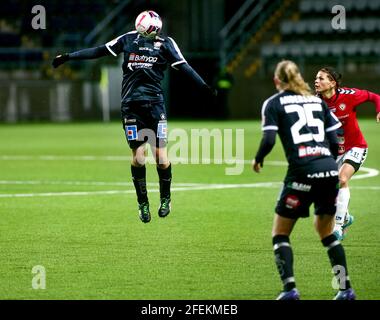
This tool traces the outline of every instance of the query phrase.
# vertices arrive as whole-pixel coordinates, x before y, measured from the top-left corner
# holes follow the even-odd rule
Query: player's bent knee
[[[339,176],[339,182],[340,188],[344,188],[348,187],[349,178],[347,176],[341,175],[343,176]]]
[[[315,216],[314,225],[315,229],[319,235],[320,239],[322,239],[332,234],[335,222],[335,220],[334,215],[329,215],[325,214],[327,215],[321,215]]]
[[[144,155],[140,155],[140,156],[137,155],[132,158],[132,165],[136,167],[141,167],[145,165],[145,157]]]
[[[157,165],[158,168],[163,169],[163,170],[168,168],[170,164],[167,160],[165,163],[162,163],[158,162]]]

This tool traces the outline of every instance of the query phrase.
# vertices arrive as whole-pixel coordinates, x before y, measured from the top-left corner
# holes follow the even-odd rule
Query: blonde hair
[[[281,83],[279,88],[292,91],[300,95],[308,96],[313,94],[310,87],[304,80],[301,74],[297,65],[293,61],[285,60],[278,63],[275,72],[275,77],[279,79]]]

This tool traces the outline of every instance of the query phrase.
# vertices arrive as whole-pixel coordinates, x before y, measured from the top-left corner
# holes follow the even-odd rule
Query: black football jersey
[[[339,120],[330,111],[327,106],[319,97],[313,96],[302,96],[290,91],[283,91],[271,97],[265,101],[262,107],[262,130],[273,130],[277,131],[282,143],[289,165],[289,171],[296,171],[302,168],[313,166],[317,169],[321,162],[315,160],[321,160],[325,158],[329,158],[333,160],[329,147],[329,143],[326,137],[326,132],[335,130],[341,126]],[[334,161],[328,161],[330,164]],[[314,170],[308,170],[309,172]]]
[[[163,101],[163,91],[161,86],[161,82],[164,76],[164,72],[169,64],[173,68],[182,63],[187,63],[176,43],[172,38],[164,36],[157,36],[151,39],[142,36],[136,31],[131,31],[114,39],[106,44],[107,49],[115,56],[121,53],[125,54],[122,67],[123,71],[122,92],[122,103],[133,101],[149,100],[152,101]]]

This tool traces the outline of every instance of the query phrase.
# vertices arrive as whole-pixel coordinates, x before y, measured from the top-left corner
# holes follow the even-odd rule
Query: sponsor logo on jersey
[[[137,126],[135,125],[127,125],[125,129],[126,133],[126,134],[128,141],[135,140],[137,140]]]
[[[156,50],[160,50],[161,45],[162,47],[162,42],[154,42],[154,49]]]
[[[154,63],[156,63],[158,59],[158,57],[147,56],[145,55],[140,55],[133,53],[132,52],[129,56],[129,61],[127,67],[132,71],[134,71],[134,69],[151,69]]]
[[[288,195],[285,200],[285,204],[286,208],[291,209],[295,209],[300,206],[300,201],[297,196],[293,195]]]
[[[295,182],[293,182],[289,184],[289,188],[300,191],[309,192],[311,188],[311,185],[309,185],[301,183]]]
[[[138,44],[139,40],[141,35],[139,34],[137,34],[137,36],[135,40],[133,42],[134,44]]]
[[[331,153],[329,149],[325,147],[315,146],[317,147],[304,146],[300,146],[298,150],[298,154],[300,158],[311,156],[318,156],[322,155],[329,156],[331,155]]]
[[[158,58],[157,57],[153,57],[144,55],[140,55],[133,53],[131,53],[129,57],[129,61],[132,62],[138,62],[149,63],[153,63],[157,62]]]
[[[317,178],[326,178],[338,176],[338,174],[339,174],[337,170],[329,170],[331,171],[317,172],[312,174],[308,174],[307,177],[311,179]]]
[[[338,117],[338,118],[341,122],[341,119],[344,119],[349,117],[349,114],[345,114],[343,115]]]
[[[339,88],[338,91],[339,93],[344,94],[355,94],[356,92],[355,90],[351,89],[347,89]]]
[[[343,111],[344,109],[345,111],[346,106],[347,105],[343,103],[339,105],[339,109]]]
[[[152,52],[154,50],[152,48],[146,47],[139,47],[139,50],[142,51],[148,51]]]
[[[136,121],[136,119],[130,119],[124,118],[124,124],[131,123],[135,123]]]

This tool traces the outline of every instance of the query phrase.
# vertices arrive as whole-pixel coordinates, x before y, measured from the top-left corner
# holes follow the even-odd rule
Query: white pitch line
[[[120,156],[116,155],[108,156],[100,156],[90,155],[74,156],[76,155],[69,156],[47,155],[38,155],[34,156],[28,155],[0,155],[0,161],[131,161],[133,156]],[[227,165],[238,164],[251,164],[252,160],[236,159],[224,159],[198,158],[191,158],[175,157],[170,161],[175,164],[223,164]],[[283,166],[287,166],[287,161],[267,161],[266,164],[270,165]],[[152,155],[146,156],[146,162],[149,164],[154,164],[155,160]]]
[[[350,189],[368,190],[380,190],[380,186],[350,186]]]
[[[0,180],[0,185],[69,185],[86,186],[84,185],[91,186],[130,186],[133,184],[130,182],[115,182],[93,181],[60,181],[38,180]],[[379,171],[375,169],[362,167],[359,171],[359,173],[353,176],[352,179],[353,180],[365,179],[379,175]],[[183,183],[181,184],[176,184],[179,186],[188,186],[205,185],[201,183]],[[277,166],[278,165],[282,165],[282,162],[275,162],[273,164],[268,161],[267,165],[273,165]],[[365,172],[367,173],[360,173]]]
[[[103,156],[86,155],[78,156],[68,156],[46,155],[35,156],[25,155],[1,155],[0,160],[16,160],[24,161],[26,160],[31,161],[35,160],[42,161],[129,161],[133,158],[130,156],[123,156],[119,155]],[[219,164],[225,165],[242,164],[251,164],[252,160],[234,159],[216,159],[202,158],[200,159],[176,158],[171,161],[175,164]],[[370,168],[362,167],[359,172],[363,171],[367,173],[363,174],[357,174],[352,177],[352,179],[363,179],[379,175],[379,170]],[[286,161],[266,161],[265,164],[272,166],[286,166],[288,165]],[[152,156],[148,156],[146,159],[149,164],[156,163]]]
[[[249,188],[279,188],[282,184],[282,182],[265,182],[261,183],[239,184],[190,184],[187,186],[177,187],[177,185],[186,185],[184,184],[177,184],[171,189],[176,192],[183,191],[194,191],[207,190],[226,189]],[[64,192],[33,193],[11,194],[0,194],[0,198],[22,198],[39,197],[43,197],[76,196],[82,196],[105,195],[130,194],[134,194],[136,190],[115,190],[93,191]],[[380,186],[367,186],[369,187],[361,186],[352,186],[351,189],[372,190],[380,190]],[[149,192],[154,193],[158,193],[160,189],[154,188],[149,190]]]
[[[94,191],[63,192],[34,193],[8,194],[0,194],[0,198],[17,198],[40,197],[65,196],[79,196],[102,195],[129,194],[133,193],[134,195],[135,191],[134,189],[132,190],[116,190]],[[283,183],[279,182],[267,182],[263,183],[241,184],[211,184],[197,185],[185,187],[176,187],[176,186],[171,189],[173,191],[196,191],[200,190],[221,189],[249,188],[273,188],[274,186],[278,187]],[[155,193],[159,192],[159,189],[149,189],[149,192]]]
[[[25,155],[1,155],[0,160],[25,161],[23,160],[34,161],[32,160],[44,161],[64,161],[62,160],[71,161],[129,161],[133,158],[130,156],[96,156],[92,155],[74,156],[68,156],[46,155],[35,156]]]
[[[271,188],[280,186],[283,182],[267,182],[265,183],[237,184],[213,184],[191,183],[176,183],[172,189],[174,191],[191,191],[216,189],[249,188]],[[1,155],[0,160],[46,160],[50,161],[65,160],[96,161],[123,161],[130,160],[131,156],[94,156],[90,155],[80,156],[56,156],[52,155],[34,156],[17,156]],[[24,181],[20,180],[0,180],[0,185],[74,185],[83,186],[132,186],[131,182],[115,182],[93,181],[59,181],[37,180],[28,180]],[[0,198],[25,197],[38,197],[61,196],[105,195],[116,194],[123,194],[134,193],[134,190],[107,190],[105,191],[87,191],[65,192],[34,193],[12,194],[0,194]],[[379,175],[379,171],[376,169],[362,167],[359,171],[364,173],[354,175],[352,179],[365,179]],[[287,162],[283,161],[267,161],[265,165],[280,166],[287,166]],[[380,190],[378,186],[360,187],[356,187],[352,186],[353,189]],[[251,164],[251,160],[236,160],[236,162]],[[153,189],[149,192],[158,192],[158,189]],[[212,159],[201,159],[206,162]],[[183,162],[188,159],[182,159]]]
[[[78,196],[99,195],[107,195],[120,194],[135,193],[135,191],[133,190],[108,190],[106,191],[97,191],[69,192],[61,192],[39,193],[35,193],[13,194],[0,194],[0,198],[20,198],[41,197],[64,196]],[[156,192],[156,190],[150,190],[150,192]]]
[[[378,174],[379,176],[379,170],[371,168],[361,167],[358,172],[358,173],[354,175],[351,179],[354,180],[364,179],[377,176]],[[358,174],[363,171],[367,173],[362,174]]]
[[[38,180],[0,180],[0,185],[66,185],[89,186],[133,186],[133,182],[114,182],[92,181],[60,181]],[[205,185],[201,183],[178,183],[175,185],[182,186],[190,186]]]

